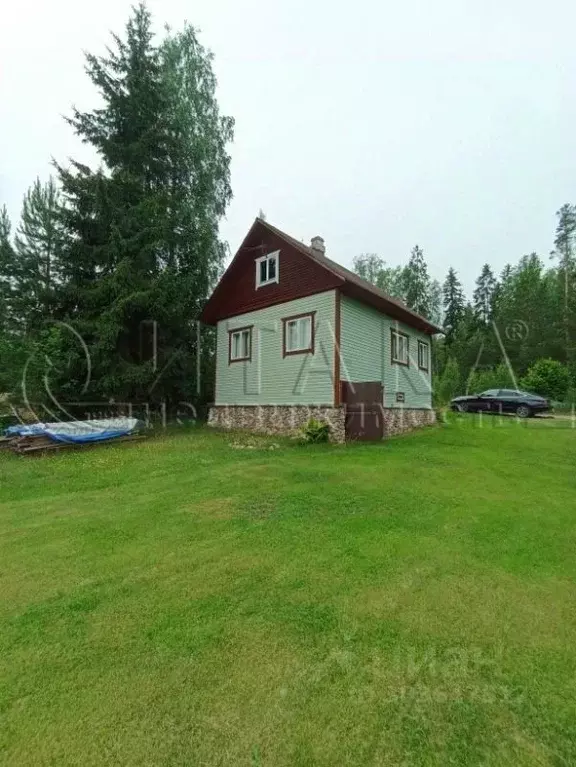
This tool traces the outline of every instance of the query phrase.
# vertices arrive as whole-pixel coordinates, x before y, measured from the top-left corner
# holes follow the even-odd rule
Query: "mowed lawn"
[[[134,444],[40,458],[0,457],[0,763],[14,765],[223,765],[256,767],[368,765],[576,765],[576,432],[569,423],[531,422],[469,417],[379,444],[301,447],[285,441],[214,433],[200,429]]]

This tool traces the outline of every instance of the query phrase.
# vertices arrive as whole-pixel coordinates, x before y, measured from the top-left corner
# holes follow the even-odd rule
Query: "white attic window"
[[[258,288],[270,284],[279,282],[279,255],[280,251],[279,250],[256,259],[256,288]]]

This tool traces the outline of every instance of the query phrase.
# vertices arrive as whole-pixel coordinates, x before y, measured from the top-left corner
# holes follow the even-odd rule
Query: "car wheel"
[[[469,407],[467,403],[460,403],[456,405],[458,413],[459,412],[464,413],[468,412]]]
[[[525,405],[521,405],[516,409],[516,413],[518,417],[523,418],[527,418],[531,415],[531,411],[529,407]]]

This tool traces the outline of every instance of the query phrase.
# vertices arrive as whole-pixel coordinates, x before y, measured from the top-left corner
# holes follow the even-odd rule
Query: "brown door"
[[[346,419],[345,423],[346,439],[367,441],[372,440],[381,440],[383,436],[383,414],[382,410],[383,396],[383,388],[381,382],[364,382],[360,383],[342,382],[342,402],[346,408]]]

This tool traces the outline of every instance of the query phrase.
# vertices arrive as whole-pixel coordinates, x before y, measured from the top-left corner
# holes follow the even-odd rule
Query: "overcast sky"
[[[201,42],[214,51],[221,109],[236,119],[236,139],[231,151],[234,198],[221,231],[234,252],[261,207],[271,223],[308,242],[317,233],[325,238],[328,255],[347,266],[361,252],[376,252],[391,264],[403,263],[416,242],[423,247],[433,276],[443,279],[450,264],[459,270],[468,290],[486,260],[498,270],[533,249],[546,258],[552,246],[556,211],[564,201],[576,201],[576,45],[576,4],[571,0],[540,1],[532,0],[383,0],[360,0],[344,3],[333,0],[200,0],[149,0],[159,30],[165,21],[178,28],[185,19],[201,29]],[[62,118],[72,103],[87,109],[95,103],[94,90],[83,70],[83,50],[102,53],[111,31],[122,31],[131,3],[124,0],[18,0],[3,7],[0,55],[0,204],[5,202],[15,219],[23,193],[36,176],[48,177],[51,158],[84,157],[83,150]]]

